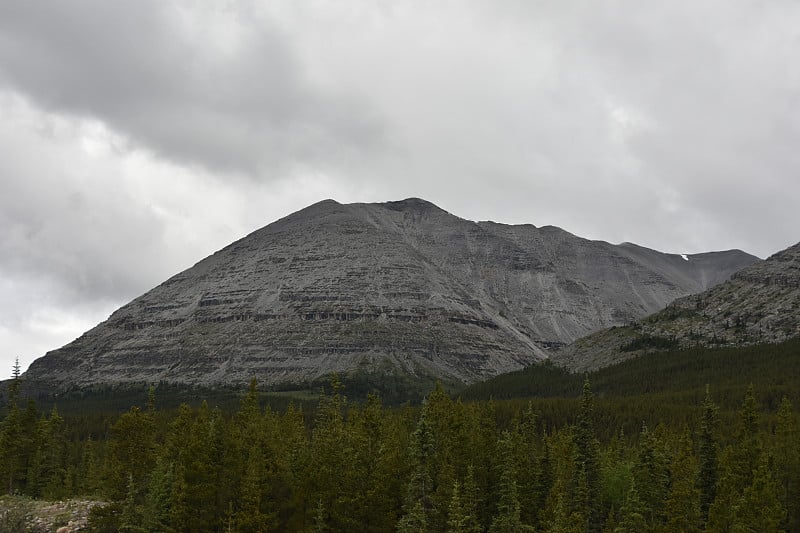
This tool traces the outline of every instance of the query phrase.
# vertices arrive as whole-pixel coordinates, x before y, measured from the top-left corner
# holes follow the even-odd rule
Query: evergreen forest
[[[640,358],[584,376],[574,376],[546,364],[453,393],[436,384],[420,404],[384,404],[378,393],[349,399],[347,386],[334,376],[314,400],[264,394],[254,381],[232,401],[168,403],[169,387],[143,386],[136,390],[139,405],[118,412],[70,407],[60,413],[57,402],[25,398],[18,378],[9,384],[0,416],[0,491],[18,497],[51,500],[79,497],[109,502],[93,511],[89,527],[95,532],[470,532],[667,532],[800,531],[800,437],[797,412],[800,345],[793,342],[759,348],[681,351]]]

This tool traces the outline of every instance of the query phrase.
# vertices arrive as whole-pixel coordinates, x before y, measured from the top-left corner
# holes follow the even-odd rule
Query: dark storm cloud
[[[100,119],[135,142],[147,146],[161,156],[180,162],[267,176],[279,174],[285,165],[331,163],[366,148],[375,149],[381,130],[366,107],[344,96],[319,91],[304,79],[303,66],[299,64],[280,29],[243,5],[214,3],[202,4],[158,1],[114,2],[98,0],[73,2],[4,2],[0,8],[0,80],[47,110]]]

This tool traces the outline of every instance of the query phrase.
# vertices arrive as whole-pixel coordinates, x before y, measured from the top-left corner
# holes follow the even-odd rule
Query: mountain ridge
[[[311,205],[259,229],[225,247],[118,309],[106,320],[71,343],[33,362],[25,377],[60,387],[141,381],[167,381],[206,385],[246,382],[254,376],[266,385],[313,380],[330,372],[394,373],[432,377],[469,383],[546,358],[550,350],[605,326],[625,323],[663,307],[672,300],[700,290],[758,259],[740,251],[722,252],[704,262],[652,250],[583,239],[559,228],[468,221],[453,215],[426,200],[411,198],[395,202],[343,204],[329,199]]]
[[[657,351],[664,348],[718,347],[744,346],[782,342],[800,335],[800,242],[736,272],[728,280],[716,285],[701,293],[680,298],[671,303],[663,310],[624,326],[596,332],[553,354],[553,362],[578,372],[593,370],[623,361],[649,351]]]

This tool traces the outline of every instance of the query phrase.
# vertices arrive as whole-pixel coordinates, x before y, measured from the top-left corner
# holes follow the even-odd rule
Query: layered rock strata
[[[800,242],[768,258],[734,273],[729,280],[701,293],[676,300],[663,310],[624,327],[604,330],[583,338],[554,355],[554,361],[575,371],[591,370],[610,365],[646,352],[665,348],[718,347],[742,346],[781,342],[800,335]]]
[[[758,259],[737,250],[683,257],[627,244],[619,245],[582,239],[555,227],[516,226],[463,220],[422,199],[376,204],[340,204],[331,200],[320,202],[269,225],[224,248],[117,310],[106,320],[71,343],[33,362],[25,378],[59,387],[136,382],[178,382],[205,385],[244,383],[254,376],[267,385],[313,380],[332,371],[423,375],[469,383],[546,358],[549,350],[607,326],[627,323],[664,307],[676,298],[704,290]]]

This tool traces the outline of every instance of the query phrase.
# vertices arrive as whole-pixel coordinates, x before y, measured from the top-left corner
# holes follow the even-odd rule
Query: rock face
[[[676,300],[663,310],[625,327],[601,331],[580,340],[553,355],[555,362],[576,371],[592,370],[636,356],[646,351],[667,347],[682,348],[694,347],[739,346],[780,342],[800,335],[800,242],[732,275],[731,279],[704,292]]]
[[[111,317],[73,342],[33,362],[25,378],[59,387],[117,383],[171,381],[206,385],[243,383],[254,377],[266,385],[315,379],[332,371],[401,373],[470,382],[515,369],[548,356],[548,351],[604,327],[623,324],[661,309],[675,298],[702,291],[758,259],[737,250],[689,256],[688,260],[629,244],[617,245],[582,239],[554,227],[515,226],[463,220],[426,201],[414,198],[397,202],[343,205],[331,200],[320,202],[267,226],[226,247],[114,312]]]

